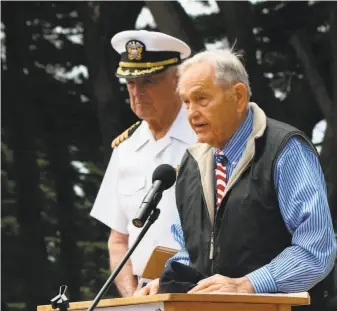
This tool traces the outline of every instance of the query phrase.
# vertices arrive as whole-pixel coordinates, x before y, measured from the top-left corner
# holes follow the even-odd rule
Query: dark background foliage
[[[156,25],[145,25],[146,29],[158,30],[182,39],[196,52],[216,44],[222,46],[228,44],[244,52],[244,60],[250,76],[254,100],[272,117],[299,127],[311,137],[316,124],[324,119],[327,125],[324,138],[318,145],[327,184],[331,211],[335,224],[337,216],[337,163],[335,159],[337,143],[337,2],[234,2],[212,1],[218,8],[209,13],[210,1],[199,1],[200,11],[190,14],[185,1],[179,2],[150,1],[72,2],[1,2],[2,49],[1,84],[2,94],[1,152],[2,256],[2,310],[35,310],[36,305],[45,304],[58,293],[59,285],[68,284],[71,301],[88,300],[94,297],[109,275],[107,241],[109,229],[91,218],[89,214],[111,153],[110,143],[114,137],[135,122],[136,118],[129,109],[125,85],[113,76],[119,60],[118,55],[110,46],[110,39],[117,32],[136,28],[137,19],[144,8],[150,10]],[[116,289],[112,288],[107,296],[117,297]]]

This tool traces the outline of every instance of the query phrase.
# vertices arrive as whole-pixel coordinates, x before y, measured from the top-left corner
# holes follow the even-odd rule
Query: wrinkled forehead
[[[215,78],[214,71],[207,68],[200,68],[200,70],[195,70],[192,66],[185,71],[180,73],[180,75],[177,89],[178,93],[182,95],[188,93],[199,93],[208,89],[214,87],[215,82]]]

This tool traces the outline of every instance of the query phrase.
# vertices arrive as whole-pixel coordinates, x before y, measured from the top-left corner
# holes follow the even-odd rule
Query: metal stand
[[[132,246],[124,256],[120,263],[103,286],[102,288],[93,301],[91,305],[87,310],[88,311],[93,311],[94,309],[105,294],[106,293],[116,277],[127,261],[146,233],[150,227],[157,219],[160,213],[160,209],[156,208],[152,210],[152,211],[147,222],[134,243]]]
[[[53,309],[55,309],[59,308],[60,311],[68,311],[69,305],[69,301],[67,297],[65,295],[67,288],[67,286],[66,285],[62,285],[61,287],[60,285],[59,295],[55,296],[52,300],[51,298],[51,305]]]

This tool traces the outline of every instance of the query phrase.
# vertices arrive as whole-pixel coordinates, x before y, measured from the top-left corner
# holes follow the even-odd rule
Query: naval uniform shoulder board
[[[141,123],[141,121],[138,121],[113,140],[111,144],[111,147],[114,148],[116,147],[125,140],[129,138],[135,131],[140,125]]]

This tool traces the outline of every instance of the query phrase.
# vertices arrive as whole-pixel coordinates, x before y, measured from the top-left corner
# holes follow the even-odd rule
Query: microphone
[[[138,228],[143,227],[151,212],[157,205],[161,199],[163,191],[169,188],[175,183],[176,179],[176,173],[175,169],[171,166],[167,164],[163,164],[158,166],[153,173],[152,178],[152,185],[146,196],[144,198],[140,206],[136,216],[132,221],[133,225]]]

